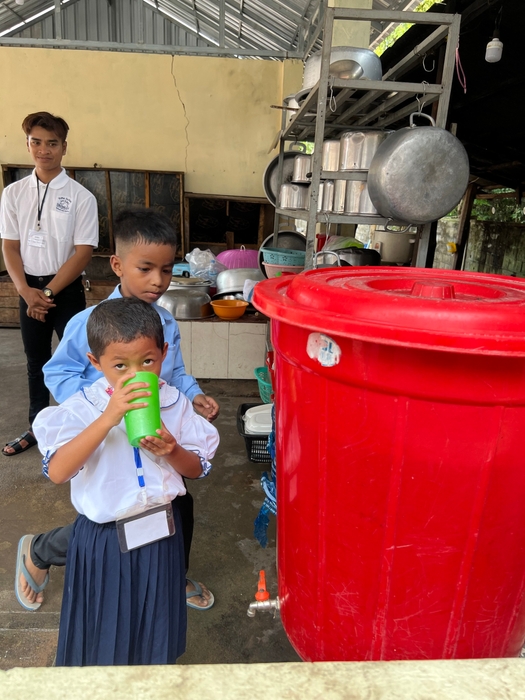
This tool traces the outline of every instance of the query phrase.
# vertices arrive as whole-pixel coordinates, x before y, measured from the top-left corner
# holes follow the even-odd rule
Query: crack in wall
[[[184,118],[186,123],[184,128],[185,132],[185,137],[186,141],[184,163],[185,165],[184,170],[185,174],[188,170],[187,165],[189,142],[189,136],[188,132],[189,122],[187,115],[185,104],[181,97],[180,91],[178,87],[176,77],[174,73],[174,62],[175,56],[174,53],[171,57],[171,74],[178,99],[182,107],[183,111]]]

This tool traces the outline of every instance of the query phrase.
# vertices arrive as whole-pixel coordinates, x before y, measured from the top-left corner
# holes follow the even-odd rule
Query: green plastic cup
[[[148,403],[147,407],[128,411],[124,416],[126,429],[130,444],[134,447],[139,447],[140,440],[147,436],[155,436],[157,430],[161,428],[160,406],[159,395],[159,379],[157,375],[151,372],[137,372],[135,376],[126,382],[125,385],[137,382],[149,383],[149,388],[141,388],[136,391],[142,391],[147,390],[151,392],[151,396],[147,397],[140,397],[131,401],[131,403]]]

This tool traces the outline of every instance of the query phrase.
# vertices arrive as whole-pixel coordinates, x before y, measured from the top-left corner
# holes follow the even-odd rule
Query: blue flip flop
[[[49,582],[49,573],[47,573],[44,581],[39,587],[29,573],[25,564],[26,557],[30,556],[30,547],[34,535],[29,534],[22,537],[19,542],[17,554],[15,580],[15,593],[18,601],[23,608],[28,611],[36,611],[41,607],[41,603],[36,602],[32,603],[28,600],[21,587],[20,580],[20,575],[23,575],[34,592],[39,593],[45,589]]]
[[[209,593],[210,597],[206,606],[199,606],[191,602],[187,599],[197,596],[203,596],[203,590],[202,585],[190,578],[186,576],[186,581],[191,583],[194,587],[195,590],[191,591],[186,591],[186,602],[187,606],[194,609],[203,611],[208,610],[213,606],[214,602],[214,597],[212,593],[207,589],[205,590]]]

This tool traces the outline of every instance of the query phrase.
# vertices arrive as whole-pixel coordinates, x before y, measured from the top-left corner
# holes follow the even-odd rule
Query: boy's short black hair
[[[66,141],[69,129],[67,122],[62,118],[51,114],[51,113],[42,111],[30,114],[25,118],[22,124],[22,128],[27,137],[34,127],[40,127],[56,134],[62,141]]]
[[[135,245],[139,243],[162,245],[170,245],[177,248],[177,236],[172,223],[166,216],[150,208],[134,208],[121,211],[116,217],[114,223],[114,237],[116,245]]]
[[[164,347],[164,335],[159,313],[149,304],[132,296],[123,298],[105,300],[97,305],[90,315],[87,324],[87,334],[88,344],[93,355],[98,359],[103,354],[110,343],[117,342],[129,343],[140,337],[152,338],[161,351]]]

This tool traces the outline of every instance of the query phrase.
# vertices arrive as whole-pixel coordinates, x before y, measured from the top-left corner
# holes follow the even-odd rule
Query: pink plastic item
[[[231,249],[223,251],[216,256],[216,259],[229,269],[248,268],[258,268],[258,250],[248,250],[243,247],[239,249]]]

